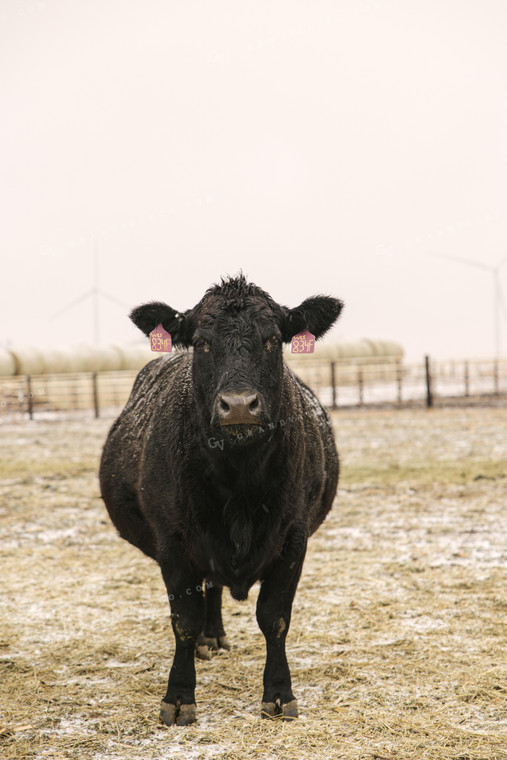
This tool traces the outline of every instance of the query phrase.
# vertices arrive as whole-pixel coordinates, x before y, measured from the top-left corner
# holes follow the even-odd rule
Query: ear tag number
[[[154,330],[150,332],[150,346],[152,351],[159,352],[172,352],[172,341],[171,336],[163,327],[160,323]]]
[[[315,343],[315,336],[306,330],[292,337],[291,349],[291,353],[301,354],[304,353],[314,353]]]

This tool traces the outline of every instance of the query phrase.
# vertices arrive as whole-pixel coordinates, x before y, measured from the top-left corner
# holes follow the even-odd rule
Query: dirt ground
[[[506,760],[507,751],[507,409],[470,409],[337,412],[333,417],[344,474],[333,512],[311,541],[296,599],[287,650],[301,718],[288,724],[259,719],[265,643],[255,621],[256,587],[242,604],[225,595],[225,627],[233,648],[197,665],[198,722],[191,727],[162,727],[157,721],[173,650],[168,604],[157,566],[115,534],[99,496],[96,472],[101,446],[112,420],[37,421],[0,426],[0,577],[1,595],[0,664],[0,759],[161,760],[172,758],[249,760],[253,758],[375,760]]]

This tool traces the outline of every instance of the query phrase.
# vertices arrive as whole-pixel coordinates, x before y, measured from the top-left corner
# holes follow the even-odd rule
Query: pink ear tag
[[[150,332],[150,346],[152,351],[159,352],[172,352],[172,341],[171,336],[163,327],[160,323],[154,330]]]
[[[306,330],[292,337],[291,349],[291,353],[301,354],[304,353],[314,353],[315,343],[315,336]]]

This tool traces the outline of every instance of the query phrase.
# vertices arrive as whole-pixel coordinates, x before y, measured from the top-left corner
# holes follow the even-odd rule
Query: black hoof
[[[289,721],[298,718],[298,713],[297,700],[294,699],[289,702],[284,704],[280,704],[276,702],[262,702],[261,707],[261,717],[267,719],[272,719]]]
[[[188,725],[196,721],[196,704],[185,704],[178,707],[176,705],[162,701],[160,712],[160,721],[167,726],[173,725],[177,725],[181,726]]]

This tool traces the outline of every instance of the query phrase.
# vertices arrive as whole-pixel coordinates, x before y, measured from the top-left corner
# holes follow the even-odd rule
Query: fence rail
[[[370,406],[441,406],[459,403],[492,403],[507,399],[507,359],[431,361],[429,357],[419,363],[405,365],[394,361],[389,364],[314,360],[306,357],[290,364],[294,370],[316,393],[323,404],[331,409]],[[138,370],[84,373],[0,377],[0,421],[33,418],[55,419],[67,413],[81,412],[87,416],[113,416],[126,403]]]

